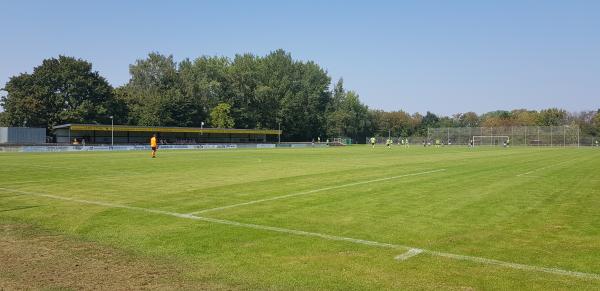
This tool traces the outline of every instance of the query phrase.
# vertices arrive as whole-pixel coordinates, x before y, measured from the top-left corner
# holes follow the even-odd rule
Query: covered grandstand
[[[216,128],[197,128],[153,126],[108,125],[88,124],[65,124],[53,127],[53,133],[57,143],[65,144],[70,143],[105,144],[111,144],[114,136],[114,144],[144,144],[148,142],[152,134],[156,133],[161,144],[190,144],[213,143],[272,143],[277,142],[278,138],[282,131],[278,130],[262,129],[238,129]]]

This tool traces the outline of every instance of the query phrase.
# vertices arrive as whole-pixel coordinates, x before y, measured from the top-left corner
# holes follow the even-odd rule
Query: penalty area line
[[[250,201],[241,203],[206,209],[188,213],[188,214],[192,215],[228,209],[243,206],[288,198],[292,197],[312,194],[325,191],[355,186],[372,183],[385,181],[407,177],[416,176],[440,172],[447,170],[445,169],[436,169],[438,170],[433,170],[422,172],[407,174],[383,178],[351,183],[340,185],[321,188],[312,190],[289,194],[268,198]]]
[[[401,245],[332,235],[263,225],[246,223],[228,220],[204,217],[193,215],[154,209],[131,206],[106,202],[87,200],[42,193],[38,193],[5,188],[0,188],[1,191],[20,194],[73,202],[92,205],[97,205],[112,208],[118,208],[162,215],[232,226],[290,234],[301,236],[322,238],[327,240],[347,242],[375,247],[397,249],[409,249],[405,253],[395,257],[396,260],[404,260],[422,253],[450,259],[474,262],[487,265],[491,265],[526,271],[538,272],[588,279],[600,280],[600,274],[580,272],[561,269],[535,266],[497,260],[479,257],[455,254],[423,249]]]

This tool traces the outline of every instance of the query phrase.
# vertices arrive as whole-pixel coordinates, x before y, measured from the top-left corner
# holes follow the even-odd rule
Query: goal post
[[[506,142],[507,144],[510,140],[509,136],[497,135],[477,135],[472,137],[472,145],[475,146],[504,146]]]

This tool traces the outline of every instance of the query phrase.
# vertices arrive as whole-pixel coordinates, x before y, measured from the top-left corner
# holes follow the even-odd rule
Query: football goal
[[[502,146],[507,145],[507,144],[509,140],[509,136],[491,135],[483,136],[479,135],[481,136],[473,136],[472,139],[472,145],[475,146]]]

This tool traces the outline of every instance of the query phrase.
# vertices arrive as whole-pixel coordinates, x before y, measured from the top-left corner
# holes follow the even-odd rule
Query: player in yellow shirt
[[[156,134],[153,134],[152,138],[150,139],[150,143],[152,151],[152,158],[156,158],[157,145],[157,141]]]

